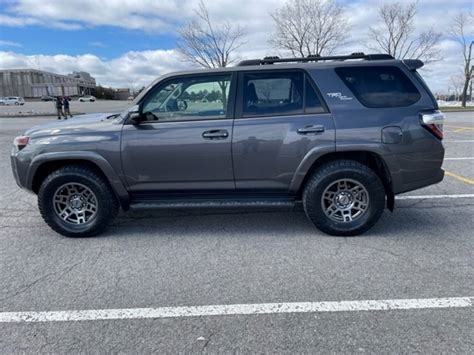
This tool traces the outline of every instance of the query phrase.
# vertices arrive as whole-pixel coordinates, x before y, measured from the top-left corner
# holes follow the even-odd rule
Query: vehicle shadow
[[[191,236],[198,235],[238,238],[244,236],[281,236],[285,238],[295,236],[305,236],[323,238],[335,238],[319,231],[312,223],[308,221],[301,207],[297,206],[292,211],[277,211],[259,210],[251,211],[239,209],[231,210],[206,210],[150,211],[121,213],[109,230],[105,233],[104,237],[135,235],[152,237],[159,236]],[[430,235],[430,238],[446,238],[447,233],[455,234],[459,232],[459,225],[472,220],[472,214],[474,207],[469,201],[465,204],[431,206],[428,201],[413,203],[401,202],[392,214],[387,209],[377,224],[371,230],[358,237],[369,238],[416,238],[422,235]]]

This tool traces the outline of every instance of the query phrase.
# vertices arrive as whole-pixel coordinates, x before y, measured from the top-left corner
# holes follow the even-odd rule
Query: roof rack
[[[262,59],[253,59],[241,61],[237,66],[241,66],[262,65],[278,63],[303,62],[308,62],[327,61],[331,60],[340,61],[354,59],[377,60],[383,60],[394,59],[394,57],[388,54],[365,54],[361,52],[357,52],[349,55],[341,56],[330,56],[310,55],[306,57],[284,58],[279,58],[278,56],[274,56],[266,57]]]

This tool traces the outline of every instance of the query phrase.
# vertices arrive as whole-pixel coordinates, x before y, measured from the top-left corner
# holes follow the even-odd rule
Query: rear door
[[[122,156],[123,168],[131,192],[168,191],[180,191],[235,190],[231,152],[232,125],[233,121],[233,94],[232,73],[223,74],[206,74],[174,77],[161,82],[146,96],[141,104],[144,121],[137,125],[131,124],[124,125],[122,139]]]
[[[261,70],[240,73],[232,147],[235,179],[237,190],[247,190],[256,189],[268,191],[288,191],[295,174],[303,159],[311,150],[326,148],[333,151],[335,147],[335,131],[332,117],[312,80],[304,70]]]

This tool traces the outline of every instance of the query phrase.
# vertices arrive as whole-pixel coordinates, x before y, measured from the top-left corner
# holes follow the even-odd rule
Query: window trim
[[[210,118],[194,119],[178,120],[174,121],[170,120],[166,121],[143,121],[139,124],[166,124],[175,123],[194,122],[219,121],[233,119],[235,114],[235,95],[237,80],[237,72],[223,71],[219,72],[214,72],[182,74],[173,75],[165,78],[154,85],[138,103],[140,115],[143,115],[143,106],[145,101],[163,87],[173,80],[185,78],[187,79],[222,76],[226,75],[230,76],[230,85],[227,105],[226,116],[219,118]],[[130,121],[126,123],[134,124]]]
[[[328,114],[331,112],[318,87],[315,83],[311,75],[305,70],[301,68],[273,69],[267,70],[247,70],[238,72],[237,93],[235,100],[235,119],[247,119],[271,117],[301,116]],[[243,116],[243,102],[244,94],[243,90],[244,86],[244,76],[247,74],[267,74],[288,73],[288,72],[292,73],[297,72],[303,73],[303,109],[301,113],[286,113],[288,114],[274,113],[261,115]],[[316,113],[306,113],[306,81],[307,79],[320,100],[323,111]]]
[[[422,97],[422,93],[417,85],[403,69],[396,65],[385,65],[369,66],[366,65],[362,66],[355,66],[337,67],[333,69],[336,75],[341,81],[346,88],[356,97],[358,102],[363,106],[367,108],[374,109],[390,109],[404,107],[409,107],[414,105],[420,101]],[[368,105],[361,100],[359,93],[356,93],[346,82],[343,77],[343,74],[339,72],[342,69],[351,69],[356,68],[358,69],[363,68],[367,68],[371,69],[374,68],[378,69],[383,68],[395,68],[400,71],[413,86],[417,91],[419,96],[417,100],[412,103],[407,105],[385,106],[376,106]]]

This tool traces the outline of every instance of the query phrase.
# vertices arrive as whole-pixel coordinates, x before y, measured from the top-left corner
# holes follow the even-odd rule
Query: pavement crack
[[[5,194],[0,196],[2,199],[6,199],[5,198],[10,196],[20,191],[22,189],[18,188],[15,188],[15,189]]]
[[[205,342],[204,342],[202,347],[202,351],[206,350],[207,347],[215,333],[214,332],[210,332],[208,336],[206,337]]]
[[[0,301],[4,301],[8,299],[10,299],[19,295],[26,292],[35,286],[35,285],[48,278],[59,274],[59,276],[55,278],[55,282],[61,279],[66,275],[69,273],[80,264],[84,262],[85,261],[81,261],[62,269],[55,272],[50,273],[46,274],[27,284],[21,287],[18,290],[11,294],[6,296],[7,297],[0,298]]]

